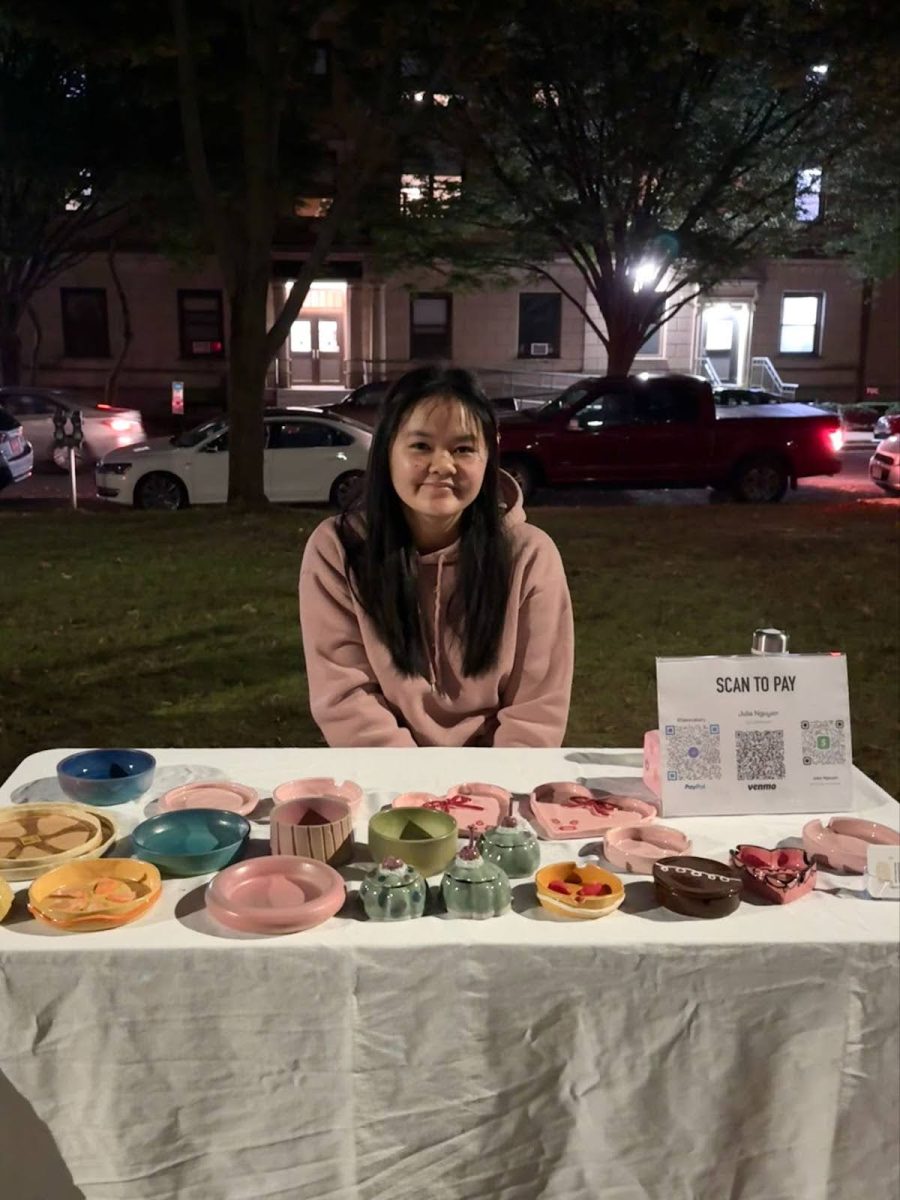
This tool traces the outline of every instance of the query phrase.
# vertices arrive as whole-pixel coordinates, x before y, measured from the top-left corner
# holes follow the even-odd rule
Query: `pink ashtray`
[[[292,856],[271,856],[246,860],[222,871],[211,880],[206,890],[206,907],[210,915],[221,924],[243,932],[266,934],[282,934],[308,929],[325,921],[341,909],[345,896],[345,884],[337,871],[323,863],[312,859]]]
[[[693,846],[687,836],[675,829],[662,825],[653,824],[645,826],[622,826],[611,828],[604,839],[604,858],[617,869],[636,874],[653,875],[653,864],[661,858],[673,855],[689,855]]]
[[[457,821],[460,837],[466,837],[472,832],[479,834],[490,828],[494,828],[510,811],[512,794],[507,790],[491,784],[470,782],[457,785],[448,789],[444,796],[439,797],[426,792],[409,792],[394,798],[391,807],[398,808],[410,807],[425,808],[446,812]]]
[[[358,810],[364,795],[363,790],[357,783],[348,780],[338,784],[333,778],[299,778],[280,784],[273,791],[273,799],[276,805],[295,800],[324,797],[345,800],[350,806],[351,812],[355,814]]]
[[[745,886],[771,902],[783,904],[792,902],[810,893],[815,885],[817,873],[814,863],[804,850],[789,848],[769,849],[753,845],[739,844],[731,853],[731,863],[743,872]]]
[[[549,840],[560,840],[600,834],[619,826],[643,825],[655,819],[658,811],[654,805],[633,797],[592,790],[576,782],[553,782],[540,785],[532,791],[528,803],[531,819],[540,837]]]
[[[159,811],[172,811],[195,808],[207,808],[227,811],[246,816],[256,808],[259,798],[258,792],[252,787],[229,781],[199,781],[177,787],[165,793],[158,801]]]
[[[858,818],[844,817],[834,817],[824,827],[819,819],[811,821],[803,828],[802,835],[803,846],[810,858],[834,871],[858,874],[866,872],[868,846],[872,844],[887,845],[900,845],[900,833],[882,824]]]

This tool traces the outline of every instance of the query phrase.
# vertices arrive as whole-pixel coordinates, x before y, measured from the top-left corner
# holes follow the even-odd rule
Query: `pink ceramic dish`
[[[273,799],[276,805],[294,800],[318,797],[325,797],[345,800],[350,806],[351,812],[355,815],[359,808],[363,798],[363,790],[357,783],[347,780],[339,784],[332,778],[321,777],[292,780],[278,785],[273,791]]]
[[[294,855],[326,862],[334,866],[343,865],[352,859],[355,847],[353,832],[353,816],[347,801],[328,796],[292,800],[275,806],[270,818],[270,846],[273,855]]]
[[[753,845],[739,844],[731,853],[731,863],[743,872],[745,886],[771,902],[781,904],[790,903],[810,893],[815,885],[817,874],[814,863],[804,850],[783,848],[769,849]]]
[[[693,847],[686,835],[670,827],[653,824],[645,826],[621,826],[610,829],[604,840],[604,855],[608,862],[617,869],[636,874],[652,875],[654,863],[661,858],[673,855],[689,855]]]
[[[457,821],[460,837],[468,837],[470,831],[479,834],[498,825],[503,818],[509,814],[511,806],[511,792],[494,785],[475,782],[470,782],[453,786],[441,797],[422,792],[410,792],[394,798],[391,806],[395,808],[418,807],[446,812]]]
[[[810,858],[834,871],[861,874],[866,872],[867,849],[869,844],[900,845],[900,833],[882,824],[857,818],[845,817],[834,817],[824,827],[819,819],[811,821],[803,828],[802,835],[803,846]]]
[[[657,797],[661,797],[660,764],[660,745],[659,730],[655,729],[645,732],[643,744],[643,768],[642,775],[644,784]]]
[[[267,934],[283,934],[307,929],[326,921],[341,908],[345,897],[344,881],[334,868],[312,859],[292,856],[272,856],[250,859],[227,868],[212,878],[206,890],[206,907],[210,915],[221,924],[243,932]]]
[[[530,795],[528,805],[532,822],[541,838],[548,840],[560,840],[602,834],[613,827],[643,825],[655,819],[658,811],[654,805],[633,797],[593,791],[583,785],[573,782],[552,782],[538,786]]]
[[[159,811],[171,811],[194,808],[210,808],[236,813],[245,817],[256,808],[259,798],[258,792],[251,787],[228,781],[199,781],[177,787],[165,793],[158,801]]]

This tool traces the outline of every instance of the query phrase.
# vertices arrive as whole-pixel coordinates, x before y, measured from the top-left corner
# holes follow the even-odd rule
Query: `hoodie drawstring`
[[[433,640],[431,668],[431,688],[432,692],[438,691],[439,649],[441,593],[444,558],[443,554],[438,557],[433,620]]]

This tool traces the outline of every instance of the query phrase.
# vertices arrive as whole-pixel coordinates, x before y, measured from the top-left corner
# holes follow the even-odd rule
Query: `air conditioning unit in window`
[[[530,356],[535,357],[549,356],[551,348],[549,343],[544,342],[530,343]]]

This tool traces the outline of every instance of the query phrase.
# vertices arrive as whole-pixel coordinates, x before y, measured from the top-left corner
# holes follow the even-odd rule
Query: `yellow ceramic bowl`
[[[28,895],[28,909],[35,917],[56,928],[85,931],[115,927],[132,921],[143,915],[156,901],[161,893],[161,880],[159,870],[151,864],[134,859],[99,859],[67,864],[43,875],[31,885]]]
[[[618,876],[593,864],[579,866],[574,862],[561,862],[548,865],[537,871],[535,886],[539,903],[546,910],[556,916],[576,920],[595,919],[609,914],[621,905],[625,896],[624,886]],[[607,895],[584,895],[581,890],[586,885],[606,885],[610,890]],[[565,892],[550,887],[552,883],[565,888]]]
[[[13,903],[14,898],[14,894],[7,881],[0,876],[0,922],[2,922],[8,914]]]

